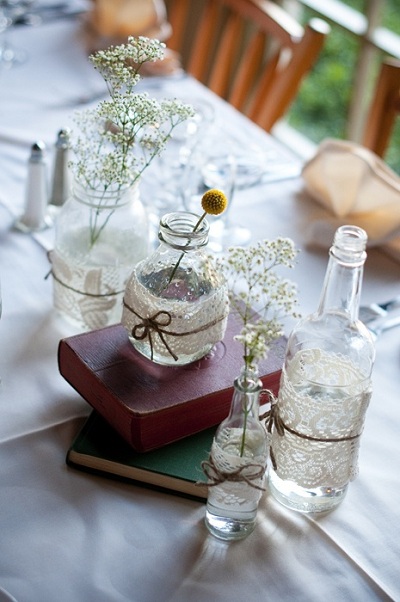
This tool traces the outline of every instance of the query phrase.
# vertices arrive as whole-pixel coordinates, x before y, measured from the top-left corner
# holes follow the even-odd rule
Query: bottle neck
[[[257,369],[248,367],[242,369],[241,373],[238,378],[234,381],[234,391],[230,413],[231,416],[245,414],[258,420],[259,412],[259,395],[262,389],[262,383],[259,378]]]
[[[366,236],[364,231],[354,226],[344,226],[337,231],[333,245],[330,250],[330,257],[318,310],[318,314],[331,313],[344,314],[352,321],[357,320],[360,301],[364,264],[366,257],[365,249],[366,241]]]
[[[363,266],[358,267],[354,267],[343,265],[335,258],[331,257],[328,266],[321,298],[318,310],[318,314],[333,312],[347,314],[352,321],[357,320],[360,302],[362,280],[363,274]]]

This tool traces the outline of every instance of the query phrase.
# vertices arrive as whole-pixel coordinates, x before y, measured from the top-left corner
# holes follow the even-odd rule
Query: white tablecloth
[[[78,21],[69,20],[32,28],[15,28],[9,40],[27,49],[29,58],[23,66],[0,72],[0,269],[3,295],[3,314],[0,324],[0,374],[2,378],[0,397],[0,599],[22,602],[151,601],[233,602],[342,600],[347,601],[400,600],[400,519],[397,500],[400,493],[399,329],[386,332],[377,343],[374,391],[361,444],[360,473],[342,505],[329,515],[314,518],[285,510],[266,493],[261,501],[256,531],[245,541],[226,545],[208,535],[203,523],[205,505],[172,495],[85,474],[65,466],[65,453],[91,408],[57,373],[57,348],[59,340],[73,331],[52,312],[52,279],[44,279],[49,268],[44,247],[51,241],[51,231],[39,238],[12,230],[13,218],[23,210],[29,145],[42,138],[52,149],[58,130],[67,125],[72,110],[85,95],[102,89],[102,82],[87,61]],[[293,277],[299,284],[302,313],[316,309],[327,262],[327,253],[305,248],[304,231],[316,208],[304,193],[301,178],[258,185],[237,193],[232,209],[232,220],[252,229],[253,237],[291,236],[302,250]],[[274,143],[268,136],[188,78],[167,81],[162,89],[168,95],[203,95],[216,104],[216,127],[231,130],[243,146],[253,142],[270,149]],[[400,266],[376,249],[369,252],[365,273],[362,302],[383,301],[399,293]]]

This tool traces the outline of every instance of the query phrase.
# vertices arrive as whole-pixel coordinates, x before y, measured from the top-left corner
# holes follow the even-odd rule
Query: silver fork
[[[400,295],[384,303],[373,303],[369,305],[361,306],[359,312],[359,318],[367,327],[376,338],[385,331],[396,326],[400,325]]]

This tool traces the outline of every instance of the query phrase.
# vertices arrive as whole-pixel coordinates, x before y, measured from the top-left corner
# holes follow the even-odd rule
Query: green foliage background
[[[353,76],[355,72],[359,41],[354,36],[333,25],[329,36],[318,61],[311,72],[303,83],[299,94],[288,115],[289,124],[317,143],[327,137],[342,138],[347,137],[345,127],[351,95]],[[386,0],[382,18],[382,25],[400,35],[400,0]],[[398,119],[385,160],[394,170],[400,174],[400,119]],[[365,4],[365,0],[346,0],[347,4],[362,12]],[[316,15],[305,8],[304,15],[304,23]],[[375,74],[379,64],[379,59],[375,67]]]

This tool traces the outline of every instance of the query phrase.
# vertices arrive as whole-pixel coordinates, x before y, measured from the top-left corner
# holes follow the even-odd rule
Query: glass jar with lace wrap
[[[373,339],[365,327],[358,319],[358,314],[367,236],[363,229],[354,226],[342,226],[336,232],[332,246],[319,308],[316,312],[300,321],[289,337],[278,399],[270,412],[269,428],[272,432],[269,484],[272,494],[284,505],[298,511],[311,513],[331,510],[343,500],[349,484],[357,475],[360,438],[371,393],[371,376],[375,355]]]
[[[99,190],[83,185],[76,179],[73,184],[72,194],[62,207],[55,223],[55,245],[49,256],[52,265],[54,306],[60,314],[80,330],[94,330],[120,321],[122,300],[126,283],[134,265],[148,255],[148,223],[146,210],[141,202],[139,184],[131,186],[111,185]]]
[[[199,222],[199,216],[189,212],[173,212],[165,215],[160,222],[159,235],[160,245],[152,255],[141,262],[135,267],[127,284],[123,302],[122,323],[127,330],[132,344],[138,352],[156,363],[167,365],[185,365],[203,357],[224,337],[229,310],[229,302],[225,280],[218,274],[211,256],[206,253],[209,227],[207,220],[203,219]]]

